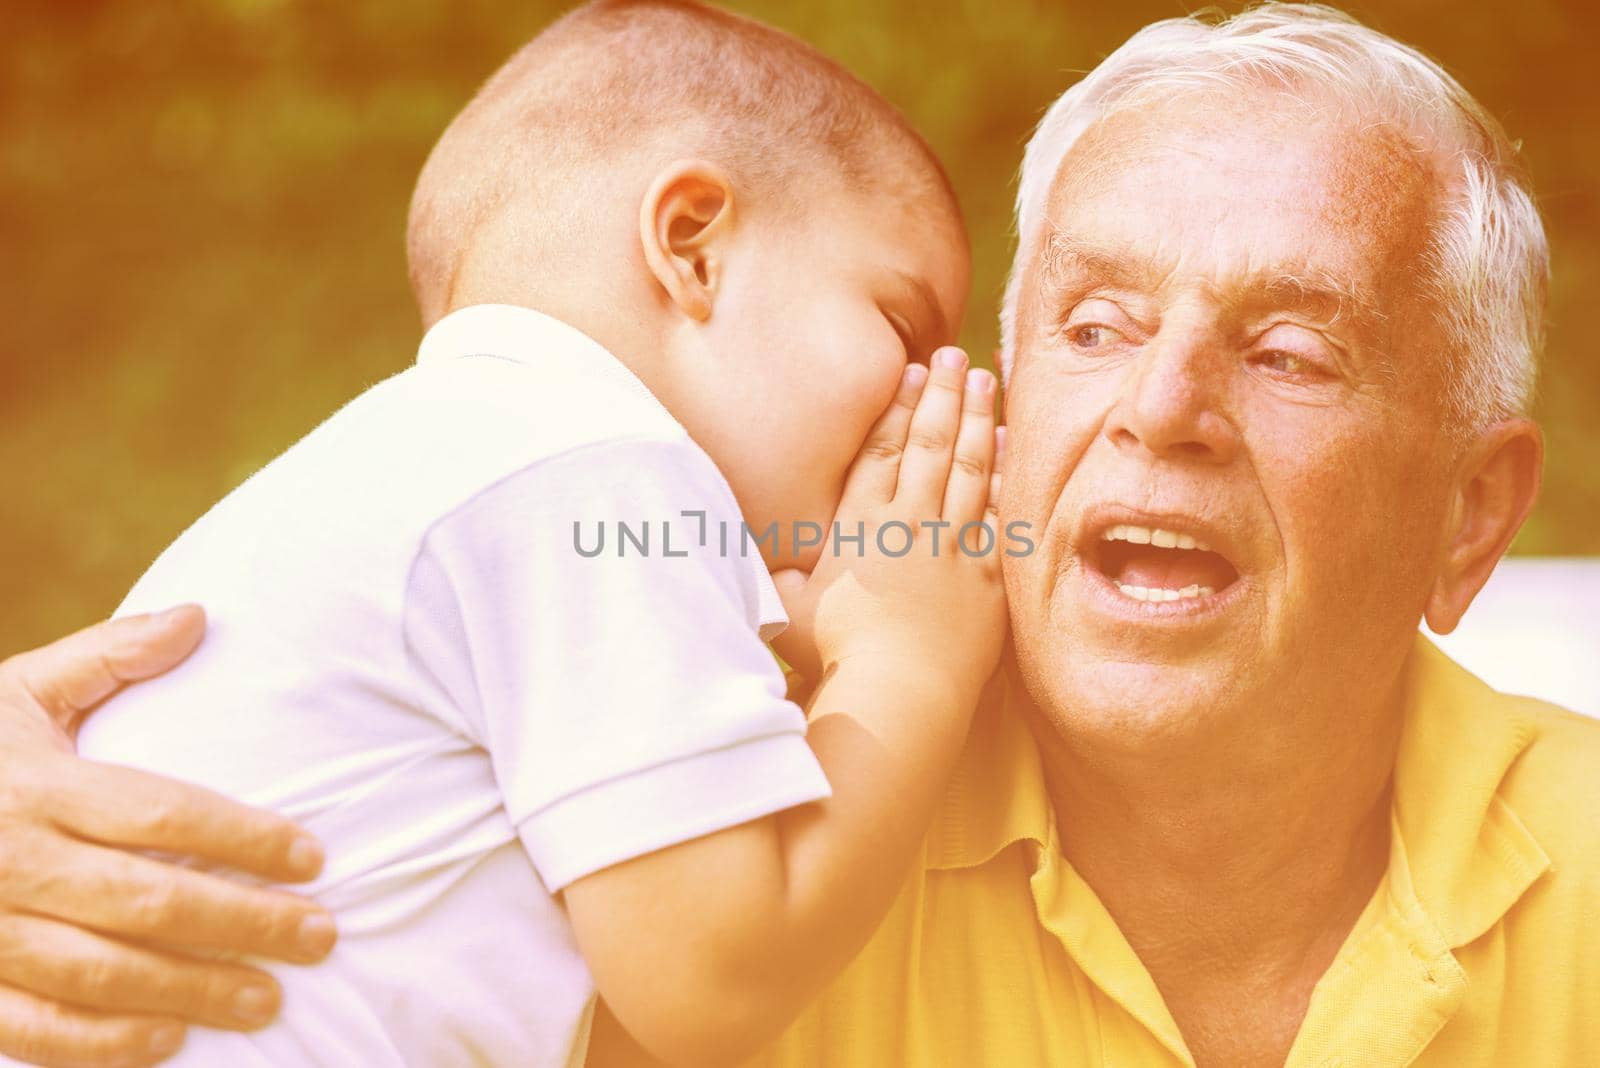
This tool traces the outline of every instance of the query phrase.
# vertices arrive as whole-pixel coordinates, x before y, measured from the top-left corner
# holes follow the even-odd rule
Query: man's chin
[[[1028,622],[1012,614],[1018,666],[1033,700],[1066,731],[1121,735],[1133,740],[1182,736],[1213,720],[1240,699],[1244,687],[1268,654],[1259,645],[1266,628],[1248,583],[1236,583],[1209,603],[1139,602],[1106,591],[1076,577],[1054,589],[1045,626],[1028,635]]]
[[[1151,743],[1181,741],[1201,733],[1239,699],[1238,666],[1218,661],[1187,661],[1177,664],[1153,660],[1115,660],[1073,657],[1038,666],[1021,662],[1023,681],[1032,700],[1066,740],[1093,741],[1150,755]]]

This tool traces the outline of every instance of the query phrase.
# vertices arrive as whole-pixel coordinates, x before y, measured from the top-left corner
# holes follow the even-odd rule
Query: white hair
[[[1349,101],[1422,134],[1452,188],[1432,236],[1425,263],[1449,349],[1449,402],[1454,416],[1472,426],[1528,411],[1544,338],[1543,317],[1548,275],[1548,252],[1543,226],[1514,145],[1501,127],[1455,79],[1433,60],[1336,10],[1317,4],[1267,3],[1222,21],[1207,21],[1207,13],[1147,25],[1054,102],[1026,147],[1016,203],[1017,248],[1001,311],[1002,367],[1009,374],[1015,355],[1018,304],[1025,266],[1045,248],[1047,198],[1069,149],[1092,125],[1115,111],[1202,88],[1268,86],[1310,98]]]

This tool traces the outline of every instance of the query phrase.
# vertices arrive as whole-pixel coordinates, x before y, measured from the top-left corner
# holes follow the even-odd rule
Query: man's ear
[[[1426,605],[1425,615],[1429,628],[1439,635],[1453,631],[1529,514],[1536,500],[1542,476],[1543,444],[1540,428],[1531,420],[1519,418],[1498,423],[1479,434],[1460,464],[1452,503],[1445,556]]]
[[[645,263],[670,300],[697,322],[709,319],[717,293],[726,241],[736,225],[732,184],[725,171],[713,164],[700,160],[682,160],[669,165],[654,177],[640,205],[639,230]]]

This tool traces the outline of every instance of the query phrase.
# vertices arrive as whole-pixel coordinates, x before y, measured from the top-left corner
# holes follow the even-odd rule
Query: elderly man
[[[1528,513],[1537,492],[1542,441],[1525,414],[1540,340],[1546,257],[1541,225],[1504,133],[1451,78],[1413,51],[1321,7],[1257,8],[1218,26],[1177,19],[1146,28],[1055,104],[1028,149],[1018,201],[1019,249],[1004,313],[1011,457],[1002,518],[1033,523],[1039,551],[1006,562],[1015,653],[992,689],[917,871],[874,941],[762,1062],[785,1065],[1600,1065],[1600,779],[1600,724],[1488,689],[1416,635],[1420,619],[1445,632],[1460,618]],[[136,952],[104,938],[85,957],[107,979],[99,992],[31,979],[73,948],[32,934],[14,940],[5,1041],[35,1027],[35,1054],[121,1049],[138,1022],[50,1011],[55,997],[115,1010],[187,1010],[185,999],[111,997]],[[9,817],[42,835],[28,806],[81,807],[97,785],[81,776],[29,787]],[[626,1039],[601,1014],[591,1061],[633,1064]],[[58,873],[68,897],[96,875],[83,864]]]

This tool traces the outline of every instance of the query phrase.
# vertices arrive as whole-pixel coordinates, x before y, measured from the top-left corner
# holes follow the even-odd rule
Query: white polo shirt
[[[484,305],[455,312],[427,333],[416,366],[370,389],[217,505],[162,555],[121,606],[125,614],[196,600],[210,612],[210,629],[198,653],[169,676],[130,689],[90,717],[79,738],[82,754],[195,782],[298,819],[327,844],[327,870],[310,890],[337,915],[341,940],[326,963],[309,968],[268,965],[287,992],[280,1022],[253,1035],[195,1029],[175,1063],[186,1067],[562,1065],[581,1063],[594,990],[554,891],[605,866],[825,796],[829,790],[762,635],[787,622],[758,553],[691,533],[741,525],[736,501],[713,463],[622,363],[580,332],[529,309]],[[637,542],[644,525],[655,527],[647,555]]]

